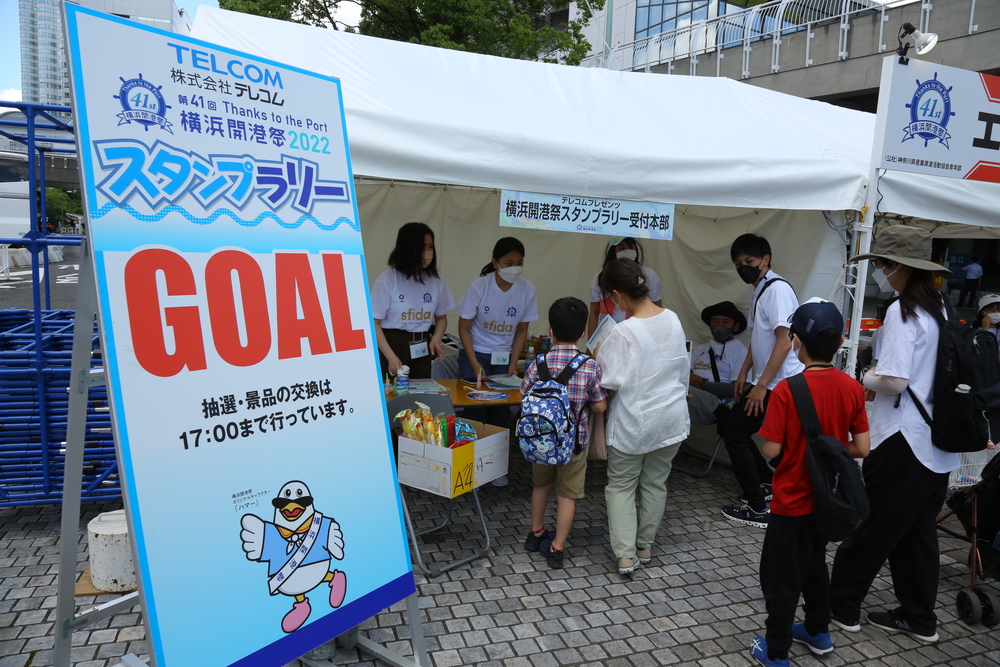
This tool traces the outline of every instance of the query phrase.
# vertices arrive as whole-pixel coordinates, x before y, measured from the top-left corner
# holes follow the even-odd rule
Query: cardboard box
[[[398,442],[398,476],[401,483],[447,498],[456,497],[508,473],[509,430],[468,420],[480,437],[472,443],[455,449],[429,445],[400,435]]]

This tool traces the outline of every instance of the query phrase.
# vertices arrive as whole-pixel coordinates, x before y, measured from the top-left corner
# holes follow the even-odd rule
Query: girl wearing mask
[[[409,366],[411,378],[431,378],[432,356],[443,357],[441,342],[447,327],[447,313],[455,308],[455,302],[446,281],[438,274],[433,232],[426,224],[411,221],[399,229],[395,246],[388,259],[389,268],[376,279],[371,291],[372,310],[382,373],[393,375],[404,365]]]
[[[642,247],[636,239],[624,237],[612,237],[607,246],[602,269],[606,268],[610,262],[616,259],[628,259],[634,261],[640,266],[644,279],[644,283],[647,287],[650,300],[657,306],[662,306],[662,287],[660,278],[653,270],[643,266],[644,255]],[[591,309],[588,325],[588,336],[594,333],[603,314],[612,315],[616,322],[622,322],[628,315],[606,298],[602,298],[601,288],[598,283],[599,272],[593,278],[590,289],[591,295]]]
[[[661,308],[651,300],[643,268],[632,259],[616,259],[609,263],[599,277],[602,294],[631,317],[615,327],[595,354],[603,372],[602,387],[616,392],[610,401],[606,429],[608,454],[606,495],[611,543],[620,573],[633,572],[638,564],[649,562],[657,530],[663,517],[667,492],[665,484],[680,444],[689,435],[690,423],[686,400],[686,381],[689,373],[684,331],[678,318],[672,311]],[[638,515],[636,509],[637,490],[640,497]]]
[[[980,328],[991,333],[996,337],[1000,338],[1000,295],[996,294],[987,294],[979,299],[979,309],[977,317],[980,324]]]
[[[831,622],[846,632],[860,631],[862,606],[873,581],[887,560],[898,604],[895,608],[866,612],[868,624],[890,633],[904,633],[925,644],[938,641],[935,610],[940,564],[935,520],[946,496],[949,473],[960,466],[960,455],[943,451],[932,444],[930,427],[919,412],[918,400],[929,415],[933,413],[933,395],[940,327],[947,317],[946,299],[933,283],[933,272],[950,273],[947,269],[931,262],[931,235],[923,229],[899,225],[881,230],[870,253],[849,260],[873,259],[873,276],[883,292],[897,291],[900,298],[889,306],[883,323],[878,363],[864,375],[863,385],[875,397],[871,423],[871,454],[864,460],[863,472],[872,513],[837,550],[831,574]]]
[[[535,287],[520,277],[523,270],[525,250],[523,244],[513,236],[500,239],[494,246],[491,262],[482,269],[480,278],[471,284],[459,303],[459,333],[464,353],[459,355],[459,377],[466,378],[482,375],[515,375],[518,357],[527,337],[529,323],[538,319]],[[471,419],[506,427],[509,420],[509,408],[502,406],[467,410]]]

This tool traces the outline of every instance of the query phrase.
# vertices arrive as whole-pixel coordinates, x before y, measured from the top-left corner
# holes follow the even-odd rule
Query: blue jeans
[[[505,428],[509,426],[510,414],[509,406],[481,407],[471,407],[463,408],[463,415],[469,419]],[[491,353],[475,353],[476,358],[479,363],[478,368],[472,369],[464,349],[459,355],[458,364],[459,378],[465,378],[474,377],[481,367],[489,375],[506,374],[508,370],[508,365],[491,365]]]

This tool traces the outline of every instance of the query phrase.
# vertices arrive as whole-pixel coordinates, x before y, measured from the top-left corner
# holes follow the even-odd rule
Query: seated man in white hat
[[[748,351],[745,345],[734,336],[746,330],[747,319],[731,301],[724,301],[705,308],[700,317],[710,329],[712,340],[693,350],[688,403],[692,423],[703,424],[714,424],[717,420],[715,412],[722,405],[733,400],[733,383],[739,374]]]

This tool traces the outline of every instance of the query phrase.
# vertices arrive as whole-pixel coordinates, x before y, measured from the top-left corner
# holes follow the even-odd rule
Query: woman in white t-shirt
[[[470,285],[459,304],[459,334],[464,351],[459,356],[459,377],[466,378],[478,375],[515,375],[518,358],[527,336],[529,323],[538,319],[535,287],[520,276],[523,270],[525,250],[523,244],[515,237],[504,237],[495,244],[491,262],[484,267],[479,278]],[[470,418],[507,427],[509,408],[502,407],[474,411]]]
[[[932,444],[931,430],[915,401],[919,400],[928,415],[933,414],[933,393],[940,325],[946,318],[945,299],[933,283],[933,272],[950,273],[943,267],[931,262],[931,235],[923,229],[899,225],[881,230],[871,253],[850,260],[873,259],[874,276],[883,292],[898,290],[900,298],[888,307],[882,327],[878,363],[865,374],[864,385],[875,396],[871,420],[871,454],[864,460],[863,471],[872,514],[837,550],[831,577],[831,622],[848,632],[860,631],[861,606],[875,577],[888,560],[894,590],[900,605],[893,610],[867,612],[868,624],[895,633],[901,632],[927,643],[937,641],[935,606],[940,563],[935,521],[944,501],[950,472],[960,467],[960,454],[945,452]]]
[[[399,229],[395,246],[389,257],[389,268],[378,277],[372,287],[371,296],[372,308],[382,373],[393,375],[404,365],[410,367],[410,378],[430,378],[433,355],[442,358],[441,342],[447,327],[447,315],[456,305],[447,283],[438,273],[433,231],[424,223],[410,222]]]
[[[608,453],[606,496],[611,543],[621,573],[633,572],[638,564],[651,561],[651,549],[664,512],[667,493],[665,484],[681,442],[689,435],[690,423],[686,399],[686,383],[689,371],[684,332],[679,319],[672,311],[661,308],[651,300],[642,266],[630,259],[616,259],[608,263],[601,275],[602,294],[631,316],[613,329],[596,353],[603,374],[602,387],[616,392],[610,400],[606,429]],[[638,516],[635,503],[637,489],[640,495]]]
[[[662,286],[660,278],[652,269],[642,266],[644,259],[643,249],[638,240],[626,237],[612,237],[607,244],[602,270],[612,261],[616,259],[630,259],[639,264],[643,273],[644,282],[648,289],[649,299],[657,306],[662,306]],[[593,277],[590,287],[590,314],[588,322],[588,336],[593,334],[597,327],[602,316],[606,314],[612,316],[617,323],[626,319],[627,314],[608,299],[602,296],[601,289],[599,285],[600,272]]]

